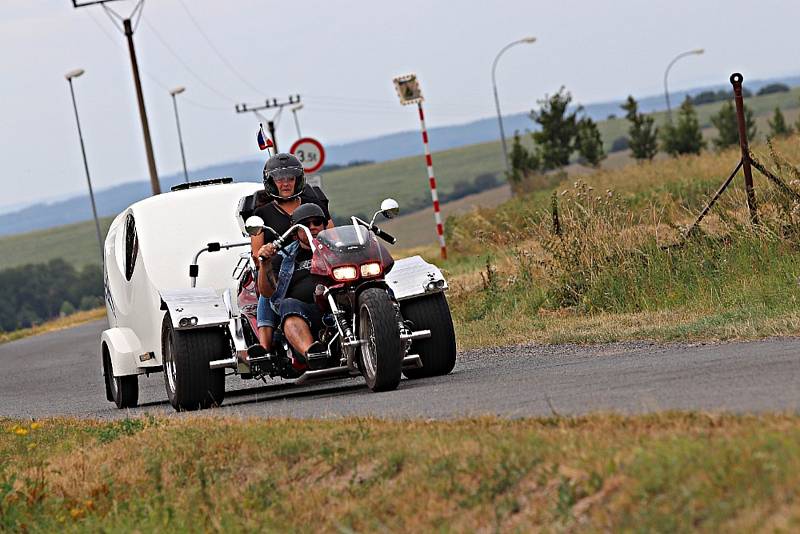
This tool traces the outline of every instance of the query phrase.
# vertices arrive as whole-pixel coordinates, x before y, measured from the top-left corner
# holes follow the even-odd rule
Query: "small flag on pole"
[[[271,140],[265,133],[263,129],[263,124],[260,123],[259,130],[257,134],[257,139],[258,145],[260,150],[264,150],[270,148],[274,146]]]

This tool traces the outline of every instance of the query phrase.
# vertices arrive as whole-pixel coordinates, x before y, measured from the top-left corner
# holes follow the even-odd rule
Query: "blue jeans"
[[[259,328],[266,327],[271,327],[275,329],[278,317],[270,305],[268,297],[259,296],[257,311],[257,325]]]
[[[280,324],[283,325],[287,317],[292,316],[297,316],[303,319],[309,326],[311,330],[312,336],[316,339],[322,327],[322,320],[321,311],[315,303],[308,303],[292,298],[286,298],[282,300],[280,307]]]

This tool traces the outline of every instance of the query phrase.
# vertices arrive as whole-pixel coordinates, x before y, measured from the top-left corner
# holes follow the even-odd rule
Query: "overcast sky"
[[[301,93],[305,108],[298,112],[303,133],[330,144],[419,127],[414,110],[399,106],[391,81],[394,76],[416,71],[422,83],[429,127],[465,122],[494,115],[490,70],[495,55],[506,43],[532,34],[538,42],[509,49],[499,64],[497,77],[504,114],[529,110],[537,99],[565,84],[580,104],[661,93],[664,67],[679,52],[703,46],[706,55],[686,58],[671,70],[669,87],[677,89],[724,82],[737,69],[748,79],[799,74],[800,40],[797,36],[800,3],[787,0],[685,0],[435,1],[340,0],[289,2],[270,0],[146,0],[135,38],[159,174],[170,174],[182,169],[169,89],[183,84],[187,89],[178,99],[189,168],[260,156],[255,141],[258,120],[251,114],[235,114],[234,104]],[[99,6],[74,9],[70,0],[1,0],[0,7],[0,161],[3,165],[1,207],[85,191],[85,179],[65,72],[82,67],[87,73],[74,81],[93,183],[97,189],[148,177],[129,58],[123,35]],[[284,150],[296,138],[291,113],[284,113],[277,136]],[[136,2],[121,0],[107,5],[127,16]]]

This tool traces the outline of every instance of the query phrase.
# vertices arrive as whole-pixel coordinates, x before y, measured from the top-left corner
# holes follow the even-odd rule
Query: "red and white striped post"
[[[439,203],[435,177],[433,169],[432,159],[424,116],[422,101],[417,101],[423,141],[425,157],[434,212],[437,234],[441,249],[441,255],[442,259],[447,259],[447,254]]]
[[[435,177],[433,169],[431,153],[429,146],[428,136],[426,128],[423,108],[422,104],[423,98],[419,83],[415,74],[408,74],[401,76],[395,77],[393,81],[401,104],[404,105],[417,104],[421,126],[427,170],[433,204],[436,229],[441,249],[441,255],[442,259],[447,259],[447,255],[439,204]]]

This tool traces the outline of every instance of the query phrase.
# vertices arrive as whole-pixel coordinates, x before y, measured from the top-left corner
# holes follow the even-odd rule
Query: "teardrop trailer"
[[[263,187],[256,183],[235,183],[229,178],[183,184],[166,193],[137,202],[115,217],[104,245],[106,306],[110,328],[101,333],[100,350],[107,399],[122,408],[138,406],[138,375],[162,372],[169,402],[177,410],[200,409],[220,405],[224,400],[226,375],[236,374],[244,379],[284,378],[299,384],[339,378],[364,376],[368,387],[375,391],[395,389],[402,374],[411,379],[447,374],[454,368],[456,352],[453,325],[445,295],[448,285],[440,270],[417,256],[394,260],[377,239],[394,240],[374,223],[379,214],[390,217],[397,213],[397,203],[387,198],[370,222],[352,216],[352,224],[323,231],[313,241],[312,271],[319,281],[316,301],[327,318],[317,338],[327,349],[302,363],[278,331],[273,354],[243,360],[249,346],[257,344],[255,272],[250,253],[248,232],[262,231],[260,219],[252,216]],[[284,247],[295,230],[309,231],[304,227],[294,227],[274,241]]]

